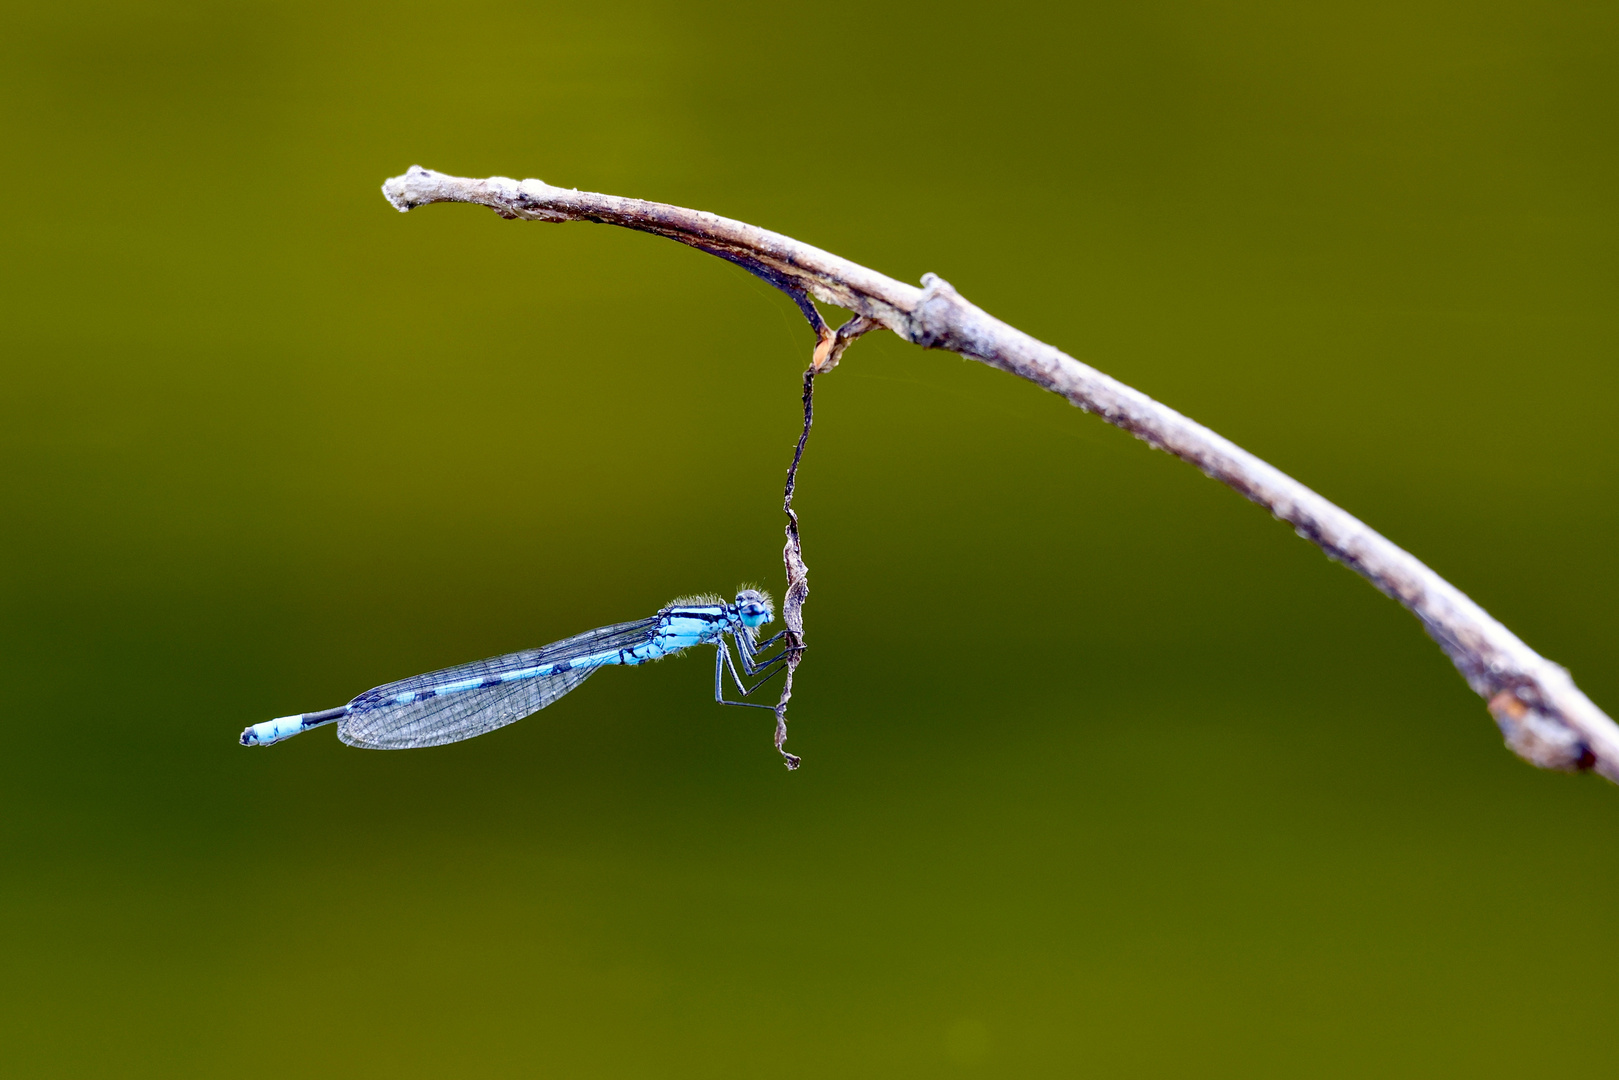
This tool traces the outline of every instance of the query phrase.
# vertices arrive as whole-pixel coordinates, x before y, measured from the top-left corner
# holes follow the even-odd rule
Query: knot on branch
[[[952,285],[934,273],[925,273],[922,278],[923,292],[911,315],[909,339],[915,344],[928,349],[941,348],[952,349],[955,336],[955,308],[964,302]]]
[[[975,359],[989,361],[996,355],[994,339],[986,330],[988,316],[978,307],[965,300],[951,284],[936,274],[928,273],[922,276],[923,292],[911,315],[909,339],[923,348],[948,350]]]
[[[1539,707],[1525,702],[1517,691],[1508,689],[1501,691],[1489,700],[1488,706],[1509,749],[1528,762],[1541,768],[1571,772],[1589,770],[1597,761],[1590,746],[1560,718]]]

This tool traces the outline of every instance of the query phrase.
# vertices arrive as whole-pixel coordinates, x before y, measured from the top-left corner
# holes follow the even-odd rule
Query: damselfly
[[[604,666],[645,664],[699,645],[716,646],[715,700],[721,704],[773,709],[770,705],[724,699],[724,676],[727,671],[744,698],[783,668],[790,648],[770,658],[761,655],[787,632],[757,642],[757,629],[774,618],[770,596],[755,589],[742,589],[730,604],[715,596],[679,598],[650,618],[598,628],[542,647],[462,665],[379,686],[332,710],[281,717],[246,728],[239,738],[243,745],[269,745],[310,729],[336,722],[341,741],[364,748],[395,749],[440,745],[470,738],[514,722],[550,705]],[[755,682],[747,687],[727,644],[727,637],[734,639],[742,671]]]

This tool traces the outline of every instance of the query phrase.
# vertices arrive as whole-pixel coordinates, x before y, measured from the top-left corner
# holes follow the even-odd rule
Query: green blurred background
[[[499,174],[696,206],[780,230],[909,281],[935,270],[988,310],[1182,409],[1342,503],[1443,573],[1616,708],[1619,326],[1619,15],[1612,4],[692,5],[9,4],[0,23],[0,125],[5,151],[0,669],[0,1053],[15,1076],[819,1076],[1508,1075],[1609,1064],[1619,946],[1619,791],[1597,779],[1537,773],[1505,752],[1484,709],[1409,615],[1230,492],[1028,384],[875,334],[825,380],[801,483],[813,643],[792,708],[796,775],[773,754],[768,718],[714,706],[704,656],[603,676],[542,715],[473,742],[409,754],[356,752],[324,731],[266,751],[235,745],[244,724],[337,704],[373,684],[649,613],[679,593],[781,585],[779,494],[810,337],[788,301],[735,268],[661,240],[606,228],[509,223],[470,207],[391,211],[377,187],[413,163],[468,176]]]

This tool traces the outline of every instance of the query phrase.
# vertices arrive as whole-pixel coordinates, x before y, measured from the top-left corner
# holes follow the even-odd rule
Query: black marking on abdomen
[[[570,671],[574,666],[572,661],[563,661],[554,665],[552,674],[558,674]]]
[[[351,709],[347,705],[336,708],[308,714],[302,714],[300,718],[300,727],[305,728],[316,726],[338,719],[348,714]]]
[[[487,676],[480,682],[480,688],[486,688],[501,685],[504,680],[499,676]]]

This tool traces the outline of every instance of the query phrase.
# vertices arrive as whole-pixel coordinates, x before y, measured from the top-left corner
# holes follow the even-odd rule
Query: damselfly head
[[[747,627],[754,628],[772,621],[774,613],[771,599],[767,593],[751,588],[743,588],[736,596],[735,604],[738,616]]]

